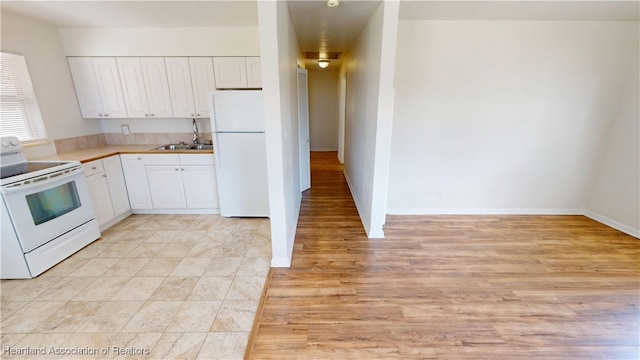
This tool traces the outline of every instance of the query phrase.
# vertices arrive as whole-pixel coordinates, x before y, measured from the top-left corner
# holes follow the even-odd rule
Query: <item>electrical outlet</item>
[[[122,124],[121,126],[122,134],[127,135],[131,134],[130,133],[130,129],[128,124]]]
[[[438,190],[436,190],[435,195],[435,196],[437,200],[441,200],[443,199],[443,195],[442,191]]]

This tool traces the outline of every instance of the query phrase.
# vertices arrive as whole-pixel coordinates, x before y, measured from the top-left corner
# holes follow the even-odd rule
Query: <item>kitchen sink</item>
[[[200,144],[167,144],[169,145],[165,145],[155,148],[153,149],[155,150],[211,150],[213,149],[213,145]]]

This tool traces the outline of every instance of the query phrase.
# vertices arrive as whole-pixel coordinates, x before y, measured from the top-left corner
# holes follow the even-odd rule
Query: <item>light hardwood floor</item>
[[[251,359],[369,359],[374,358],[485,359],[638,359],[640,338],[640,241],[582,216],[389,216],[385,228],[386,239],[367,239],[334,153],[312,153],[312,189],[304,193],[291,269],[272,269],[245,357]]]

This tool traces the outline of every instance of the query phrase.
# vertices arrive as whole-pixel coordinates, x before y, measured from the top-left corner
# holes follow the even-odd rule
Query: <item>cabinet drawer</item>
[[[178,154],[145,154],[144,157],[145,165],[179,165],[179,158]]]
[[[179,154],[180,164],[183,165],[214,165],[214,154]]]
[[[83,164],[83,167],[85,174],[86,177],[99,173],[104,172],[104,168],[103,165],[102,160],[97,160],[86,163]]]

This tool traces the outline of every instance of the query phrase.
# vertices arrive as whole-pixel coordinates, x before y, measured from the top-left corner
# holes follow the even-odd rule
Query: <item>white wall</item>
[[[337,151],[338,122],[337,119],[338,95],[338,78],[339,74],[338,70],[319,69],[317,66],[310,68],[308,79],[309,83],[309,109],[310,145],[311,151]]]
[[[582,213],[608,134],[613,122],[634,49],[638,41],[637,22],[422,21],[405,21],[399,27],[396,75],[396,102],[394,118],[388,205],[389,213],[423,214],[428,213]]]
[[[640,75],[640,60],[638,56],[638,41],[634,46],[635,54],[621,101],[616,114],[614,124],[607,141],[607,145],[603,155],[593,189],[587,205],[586,215],[611,226],[640,238],[640,93],[639,89]]]
[[[271,265],[275,267],[290,267],[301,198],[299,173],[300,175],[297,108],[297,71],[298,63],[302,63],[297,37],[290,18],[286,2],[258,1],[258,12],[261,36],[260,40],[263,80],[263,92],[265,108],[268,174],[271,222],[272,254]]]
[[[15,15],[2,12],[1,41],[2,50],[23,54],[25,57],[41,112],[49,138],[54,140],[75,136],[91,135],[102,132],[98,121],[82,120],[65,55],[56,29],[48,25]],[[35,146],[25,149],[25,154],[30,158],[45,156],[55,154],[55,147],[53,143],[41,146]]]
[[[258,27],[209,27],[177,28],[62,28],[58,29],[66,56],[260,56]]]
[[[345,139],[345,175],[365,229],[370,238],[384,237],[382,227],[384,223],[388,173],[389,153],[393,107],[393,80],[399,3],[394,1],[384,1],[373,15],[346,58],[341,73],[341,77],[346,71],[347,83],[346,134]]]

